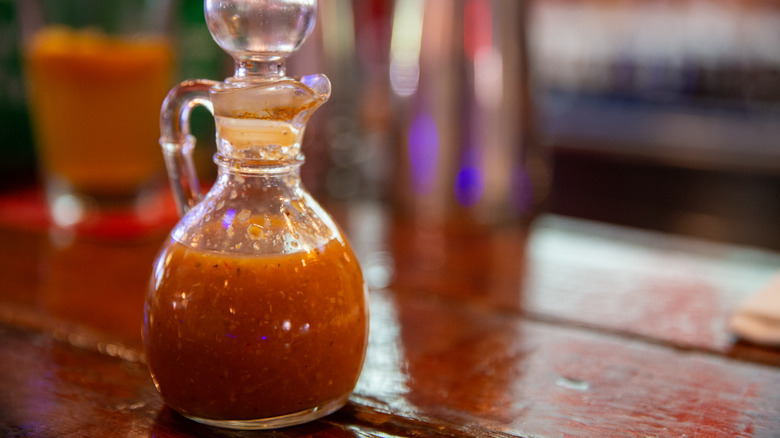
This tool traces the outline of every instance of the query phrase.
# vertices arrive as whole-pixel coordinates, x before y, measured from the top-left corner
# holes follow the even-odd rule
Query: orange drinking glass
[[[120,209],[143,208],[143,202],[164,183],[164,166],[158,143],[159,109],[173,78],[174,52],[167,34],[170,5],[169,1],[113,0],[28,0],[20,3],[23,20],[27,85],[40,171],[53,220],[57,225],[68,227],[87,221],[92,216]]]

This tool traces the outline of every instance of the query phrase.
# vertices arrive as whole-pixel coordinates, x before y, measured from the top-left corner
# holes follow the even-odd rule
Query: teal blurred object
[[[232,61],[214,42],[207,28],[204,16],[204,7],[203,0],[180,0],[180,6],[178,19],[177,44],[178,74],[177,81],[196,78],[220,80],[232,73]],[[212,162],[212,156],[216,151],[215,138],[216,134],[212,115],[205,108],[196,107],[191,114],[190,121],[192,133],[198,138],[198,145],[196,149],[194,159],[199,174],[203,179],[210,180],[216,178],[216,169]]]
[[[180,79],[202,78],[220,80],[225,76],[233,72],[226,69],[226,61],[230,62],[227,67],[232,66],[232,61],[226,57],[214,42],[209,32],[205,22],[202,0],[181,0],[178,23],[178,43],[179,75]]]
[[[16,6],[14,0],[0,0],[0,131],[2,135],[0,139],[0,191],[4,191],[27,184],[31,184],[35,179],[35,156],[25,94],[24,79],[22,71],[21,35]]]

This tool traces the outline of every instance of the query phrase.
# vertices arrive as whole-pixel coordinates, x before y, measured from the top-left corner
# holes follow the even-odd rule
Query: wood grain
[[[121,243],[82,239],[62,242],[39,230],[0,225],[0,413],[0,436],[70,436],[241,437],[245,436],[314,437],[470,436],[579,437],[637,436],[772,437],[780,428],[780,352],[736,341],[723,323],[734,305],[756,290],[780,265],[780,257],[774,253],[552,216],[542,217],[528,233],[520,229],[468,236],[438,235],[439,248],[421,247],[419,229],[392,220],[381,210],[360,207],[339,211],[339,219],[352,239],[372,283],[370,347],[361,378],[349,404],[339,412],[314,423],[267,433],[230,432],[189,422],[163,405],[144,366],[140,340],[141,309],[148,275],[159,241],[147,239]]]

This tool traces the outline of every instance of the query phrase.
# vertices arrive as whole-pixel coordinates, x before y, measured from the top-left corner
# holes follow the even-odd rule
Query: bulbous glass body
[[[167,404],[184,415],[203,423],[238,428],[267,428],[299,423],[323,416],[342,406],[354,388],[363,363],[367,339],[367,311],[364,282],[354,254],[334,222],[301,187],[296,165],[267,174],[244,174],[223,168],[218,181],[202,202],[186,214],[162,249],[155,264],[145,308],[145,342],[148,364],[157,388]]]

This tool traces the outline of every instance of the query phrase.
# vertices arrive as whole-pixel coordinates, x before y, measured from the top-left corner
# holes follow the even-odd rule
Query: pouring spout
[[[214,88],[211,93],[217,132],[217,154],[227,160],[275,162],[300,160],[301,154],[301,144],[307,122],[314,111],[330,98],[330,82],[325,75],[317,74],[303,77],[299,80],[292,78],[247,82],[227,82]]]

